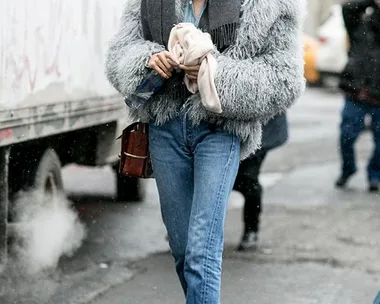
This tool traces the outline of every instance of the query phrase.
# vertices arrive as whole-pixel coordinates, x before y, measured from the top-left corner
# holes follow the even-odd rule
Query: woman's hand
[[[197,83],[199,71],[200,67],[200,65],[193,66],[189,66],[181,65],[178,67],[183,70],[188,78],[193,81]]]
[[[164,52],[157,53],[151,56],[151,57],[148,63],[149,68],[153,69],[154,70],[162,77],[168,80],[171,76],[172,78],[172,73],[174,70],[174,68],[179,66],[179,62],[177,60],[171,53],[167,51],[162,51]]]

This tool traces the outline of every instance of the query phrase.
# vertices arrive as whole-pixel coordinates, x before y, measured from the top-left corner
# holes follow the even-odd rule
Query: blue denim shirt
[[[198,16],[198,18],[196,18],[194,14],[194,10],[192,4],[192,0],[187,1],[187,2],[184,14],[184,22],[191,23],[195,25],[198,28],[200,20],[207,6],[207,2],[206,0]]]

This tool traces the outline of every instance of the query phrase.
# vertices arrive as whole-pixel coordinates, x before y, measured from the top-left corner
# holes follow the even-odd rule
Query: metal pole
[[[0,148],[0,271],[6,263],[7,257],[7,233],[8,211],[8,168],[9,162],[10,148]]]

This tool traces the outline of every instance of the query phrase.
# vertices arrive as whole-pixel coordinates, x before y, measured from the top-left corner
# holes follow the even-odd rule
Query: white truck
[[[0,0],[0,264],[5,262],[7,250],[7,238],[18,224],[12,221],[11,211],[12,205],[12,197],[21,190],[35,189],[53,193],[63,189],[61,171],[61,167],[70,163],[93,166],[110,164],[117,168],[119,143],[116,139],[128,122],[126,108],[120,95],[109,85],[104,74],[104,62],[108,41],[117,29],[125,0]],[[117,175],[117,195],[120,200],[140,200],[142,194],[137,180],[124,178]]]

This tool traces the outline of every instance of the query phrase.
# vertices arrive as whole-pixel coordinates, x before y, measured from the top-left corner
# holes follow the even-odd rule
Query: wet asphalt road
[[[266,189],[260,252],[253,254],[239,254],[233,251],[241,233],[240,209],[243,202],[239,193],[233,193],[230,200],[226,228],[226,257],[224,271],[223,303],[335,303],[371,303],[380,287],[380,196],[367,194],[364,171],[357,175],[346,192],[337,191],[331,187],[338,173],[337,140],[341,96],[332,90],[309,89],[302,99],[289,113],[290,129],[290,140],[286,146],[271,153],[265,164],[262,179]],[[183,298],[173,271],[160,214],[157,192],[153,180],[146,182],[146,197],[143,203],[115,203],[113,199],[115,191],[114,177],[110,168],[84,168],[73,165],[64,170],[65,187],[87,229],[88,235],[80,249],[71,257],[62,258],[58,268],[30,277],[16,267],[11,267],[0,276],[0,304],[87,303],[101,304],[136,303],[183,303]],[[365,133],[358,144],[359,158],[363,169],[371,148],[371,138]]]

